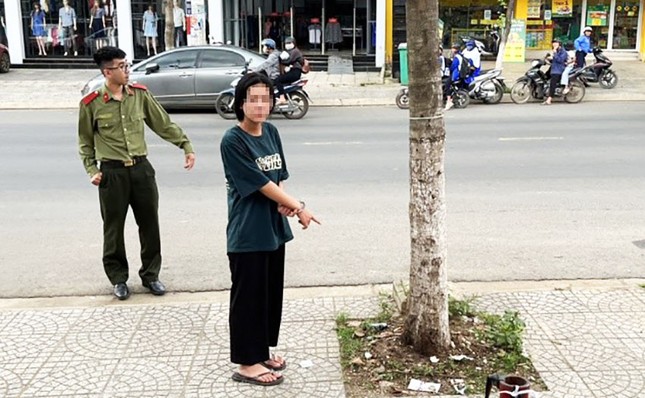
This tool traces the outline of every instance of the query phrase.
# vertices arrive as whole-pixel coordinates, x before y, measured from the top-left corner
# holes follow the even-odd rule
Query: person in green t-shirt
[[[234,109],[239,123],[224,134],[220,147],[227,186],[228,207],[227,250],[232,278],[229,321],[231,354],[231,362],[241,365],[232,377],[234,381],[267,386],[276,385],[284,382],[284,377],[278,372],[286,368],[285,358],[270,355],[270,348],[277,345],[281,319],[284,278],[285,243],[293,239],[287,218],[297,216],[302,227],[306,230],[312,221],[321,224],[303,203],[284,192],[284,182],[289,176],[280,138],[276,127],[266,121],[274,104],[272,82],[264,74],[250,73],[242,78],[236,87]]]

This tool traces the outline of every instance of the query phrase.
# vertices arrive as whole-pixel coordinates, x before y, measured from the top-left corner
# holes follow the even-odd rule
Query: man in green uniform
[[[165,288],[158,278],[161,266],[161,250],[158,217],[158,192],[155,177],[155,170],[147,159],[147,149],[144,137],[144,123],[165,140],[183,149],[185,156],[185,170],[193,169],[195,158],[191,143],[180,127],[172,122],[165,111],[143,85],[129,84],[129,64],[125,61],[126,54],[120,49],[107,46],[95,52],[94,59],[106,80],[105,86],[83,97],[80,106],[78,131],[80,156],[91,183],[98,187],[104,235],[103,264],[107,275],[114,288],[114,295],[121,300],[127,299],[130,293],[126,283],[129,275],[124,239],[124,226],[128,208],[131,207],[139,229],[142,265],[139,272],[143,285],[156,295],[164,295]]]

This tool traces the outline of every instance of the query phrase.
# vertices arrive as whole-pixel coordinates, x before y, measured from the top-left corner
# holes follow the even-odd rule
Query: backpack
[[[302,68],[302,73],[306,74],[310,72],[312,68],[311,67],[310,63],[307,59],[303,57]]]
[[[465,79],[469,76],[471,72],[470,63],[469,59],[460,54],[455,55],[461,58],[460,60],[459,69],[459,76],[461,79]]]

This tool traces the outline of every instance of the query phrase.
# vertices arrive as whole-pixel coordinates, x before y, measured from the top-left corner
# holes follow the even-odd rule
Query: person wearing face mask
[[[280,97],[277,105],[283,105],[287,103],[287,100],[284,91],[284,85],[294,82],[300,79],[302,74],[302,69],[304,62],[304,57],[301,51],[297,48],[295,40],[292,36],[285,39],[285,50],[280,55],[281,64],[284,68],[285,73],[279,76],[274,82],[274,83]]]
[[[263,53],[268,56],[266,60],[261,64],[256,67],[253,71],[258,72],[262,72],[266,74],[274,82],[280,75],[280,71],[279,67],[280,63],[280,58],[279,54],[276,50],[276,44],[273,39],[267,38],[262,41]]]
[[[471,83],[475,77],[479,76],[481,71],[481,54],[474,40],[470,39],[466,45],[466,50],[462,52],[464,57],[471,61],[471,72],[467,79],[466,78],[466,83]]]

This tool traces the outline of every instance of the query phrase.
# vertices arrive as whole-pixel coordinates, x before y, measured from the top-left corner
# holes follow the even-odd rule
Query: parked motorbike
[[[454,107],[458,109],[467,107],[470,101],[470,99],[468,91],[461,87],[460,87],[458,83],[453,82],[451,88],[453,92],[452,98]],[[401,109],[409,109],[409,88],[406,86],[401,88],[397,94],[396,98],[396,102],[397,106]],[[443,97],[445,103],[446,97],[445,92]]]
[[[611,69],[612,63],[607,56],[605,56],[600,48],[597,47],[593,49],[593,54],[596,62],[581,69],[580,78],[584,85],[588,87],[590,83],[599,83],[600,87],[607,89],[615,88],[618,82],[618,77],[613,69]]]
[[[545,73],[541,68],[546,65],[550,65],[548,60],[549,54],[543,59],[536,59],[532,61],[530,69],[520,78],[515,82],[511,89],[511,98],[514,103],[519,104],[523,104],[532,98],[540,100],[545,99],[548,95],[550,83],[550,66]],[[569,75],[569,82],[570,90],[567,94],[563,94],[564,87],[560,85],[555,89],[554,97],[562,97],[567,103],[578,103],[583,99],[586,91],[584,85],[580,80],[581,69],[575,71],[573,69]]]
[[[491,69],[493,70],[486,71],[474,78],[473,82],[469,84],[468,91],[469,96],[471,99],[480,100],[486,104],[496,104],[500,102],[505,91],[505,86],[503,78],[501,77],[502,69]]]
[[[499,50],[499,46],[501,38],[498,27],[494,26],[485,36],[461,35],[460,38],[464,46],[471,40],[474,40],[477,47],[482,55],[483,56],[497,56]]]

